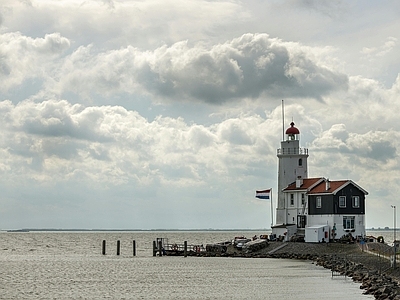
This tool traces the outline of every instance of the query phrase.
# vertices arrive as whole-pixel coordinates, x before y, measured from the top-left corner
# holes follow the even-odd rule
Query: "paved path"
[[[282,245],[278,247],[273,249],[274,250],[269,251],[268,254],[272,254],[277,251],[287,246],[289,244],[287,243],[283,243]]]

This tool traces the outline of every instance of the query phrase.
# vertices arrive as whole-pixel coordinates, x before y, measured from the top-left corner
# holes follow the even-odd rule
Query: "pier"
[[[203,245],[193,244],[188,244],[187,241],[184,241],[183,244],[175,243],[168,243],[168,239],[162,238],[157,238],[156,241],[153,241],[153,256],[164,256],[162,255],[171,256],[191,256],[200,254],[201,252],[205,252],[206,250]]]

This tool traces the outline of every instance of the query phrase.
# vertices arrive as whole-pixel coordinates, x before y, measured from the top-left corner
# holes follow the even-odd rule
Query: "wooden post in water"
[[[118,240],[117,243],[117,255],[120,255],[120,240]]]
[[[133,240],[133,256],[136,256],[136,242],[137,241]]]
[[[103,240],[102,243],[102,255],[106,255],[106,240]]]
[[[153,241],[153,256],[156,256],[157,248],[156,241]]]
[[[184,241],[184,257],[187,257],[187,241]]]
[[[158,249],[159,251],[159,255],[161,258],[162,254],[162,241],[159,241]]]

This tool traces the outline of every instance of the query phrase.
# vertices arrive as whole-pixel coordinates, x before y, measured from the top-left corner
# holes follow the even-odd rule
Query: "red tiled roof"
[[[306,190],[308,189],[318,182],[320,180],[325,178],[319,177],[317,178],[313,178],[301,179],[303,180],[303,184],[298,188],[296,188],[296,182],[294,182],[288,185],[284,190],[284,191],[293,190]],[[323,182],[325,182],[324,180]]]
[[[327,191],[326,188],[326,182],[324,181],[319,184],[310,191],[309,190],[309,194],[331,193],[332,193],[336,190],[350,181],[351,180],[340,180],[338,181],[329,181],[330,188]]]
[[[350,180],[329,181],[329,186],[330,186],[328,190],[326,190],[326,179],[323,177],[319,177],[317,178],[311,178],[303,179],[303,183],[300,187],[296,188],[296,182],[291,183],[283,190],[284,192],[293,191],[302,191],[306,190],[308,194],[324,194],[324,193],[328,194],[335,193],[349,184],[352,184],[363,192],[368,196],[368,192]]]

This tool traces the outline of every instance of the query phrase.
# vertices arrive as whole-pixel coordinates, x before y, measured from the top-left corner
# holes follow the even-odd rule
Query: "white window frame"
[[[346,208],[346,196],[339,196],[339,207],[342,208]],[[343,204],[341,203],[342,201],[343,199]]]
[[[294,206],[294,195],[292,192],[290,195],[290,206]]]
[[[305,204],[305,195],[303,192],[301,195],[301,205],[304,206]]]
[[[343,228],[344,230],[348,230],[355,229],[355,216],[343,216]]]
[[[352,199],[352,204],[353,208],[359,208],[360,206],[360,197],[358,196],[353,196]]]
[[[321,208],[322,206],[322,197],[321,196],[317,196],[316,199],[316,208]]]

